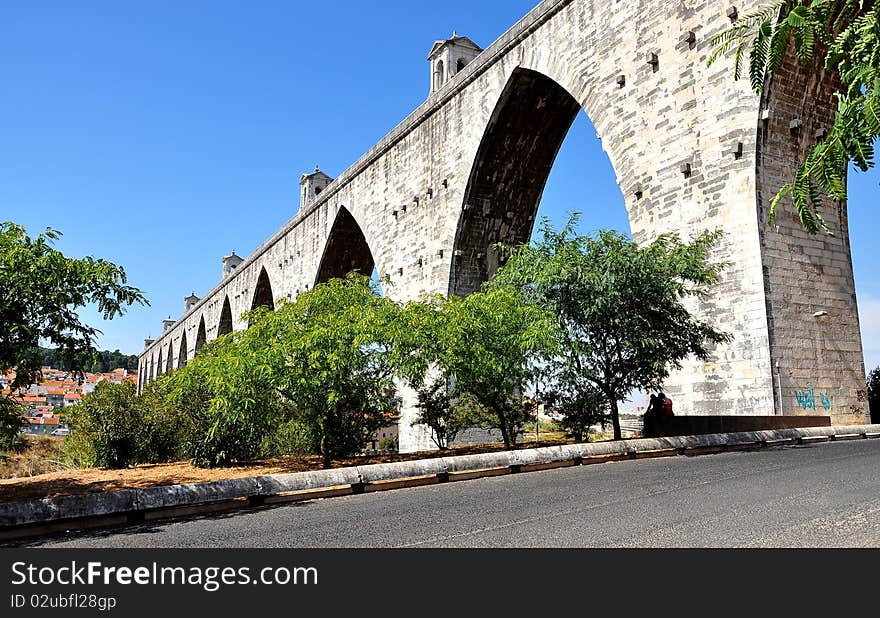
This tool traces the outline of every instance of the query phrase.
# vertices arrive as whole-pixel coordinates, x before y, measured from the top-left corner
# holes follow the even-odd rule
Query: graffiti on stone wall
[[[808,388],[804,390],[799,390],[795,391],[795,395],[799,407],[804,410],[817,410],[815,394],[815,389],[808,385]]]
[[[804,389],[795,391],[795,396],[799,408],[806,411],[819,411],[820,407],[823,412],[831,412],[834,407],[834,400],[835,396],[843,396],[843,391],[839,390],[832,392],[827,391],[818,393],[818,400],[815,385],[808,383]]]

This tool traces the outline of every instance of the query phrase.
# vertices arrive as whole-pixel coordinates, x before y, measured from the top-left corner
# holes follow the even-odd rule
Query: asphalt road
[[[189,521],[162,522],[100,532],[75,533],[34,543],[49,547],[267,547],[697,547],[880,547],[880,440],[810,445],[695,457],[683,457],[602,464],[345,497],[211,516]]]

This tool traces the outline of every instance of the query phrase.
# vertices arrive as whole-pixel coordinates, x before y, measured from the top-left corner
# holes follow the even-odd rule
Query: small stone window
[[[456,72],[460,72],[461,71],[468,65],[468,61],[467,59],[462,57],[458,59],[457,64],[457,68]]]

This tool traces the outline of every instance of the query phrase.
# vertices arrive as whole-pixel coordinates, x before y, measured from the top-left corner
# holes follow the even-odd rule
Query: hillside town
[[[78,375],[73,372],[55,369],[44,365],[42,369],[42,381],[16,393],[10,387],[15,380],[16,372],[10,371],[0,376],[0,388],[3,396],[8,396],[24,406],[26,411],[24,433],[32,435],[66,436],[70,431],[65,421],[64,409],[79,404],[83,396],[91,392],[102,382],[117,384],[128,381],[137,384],[137,373],[121,368],[105,373],[85,373]]]

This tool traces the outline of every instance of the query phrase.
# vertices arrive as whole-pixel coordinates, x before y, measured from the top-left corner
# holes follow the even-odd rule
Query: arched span
[[[166,368],[165,373],[169,374],[173,371],[174,367],[173,359],[174,355],[173,344],[173,340],[168,343],[168,351],[166,361]]]
[[[181,340],[178,357],[177,368],[179,369],[185,367],[188,361],[188,349],[186,332],[184,331],[182,335]]]
[[[230,302],[228,296],[224,300],[223,306],[221,312],[217,334],[218,338],[222,336],[233,332],[233,319]]]
[[[149,382],[153,382],[156,376],[155,369],[156,365],[155,361],[155,357],[151,356],[149,363]]]
[[[373,256],[362,230],[352,215],[345,207],[341,207],[333,226],[319,268],[315,283],[320,284],[336,278],[344,278],[353,271],[368,277],[372,275],[375,265]]]
[[[163,373],[164,368],[163,361],[163,354],[160,348],[156,370],[156,377],[160,377]]]
[[[275,309],[274,297],[270,280],[267,272],[264,266],[260,273],[254,293],[251,310],[254,310],[261,307],[265,307],[272,311]]]
[[[201,348],[207,343],[207,338],[205,320],[203,315],[200,319],[195,345],[194,351],[194,355],[198,355]]]
[[[540,73],[525,69],[516,69],[504,90],[490,120],[477,154],[470,176],[455,241],[449,293],[464,296],[479,290],[480,286],[494,275],[500,265],[499,256],[491,248],[494,243],[522,244],[528,242],[534,226],[536,213],[551,169],[561,146],[581,107],[577,100],[555,81]]]

